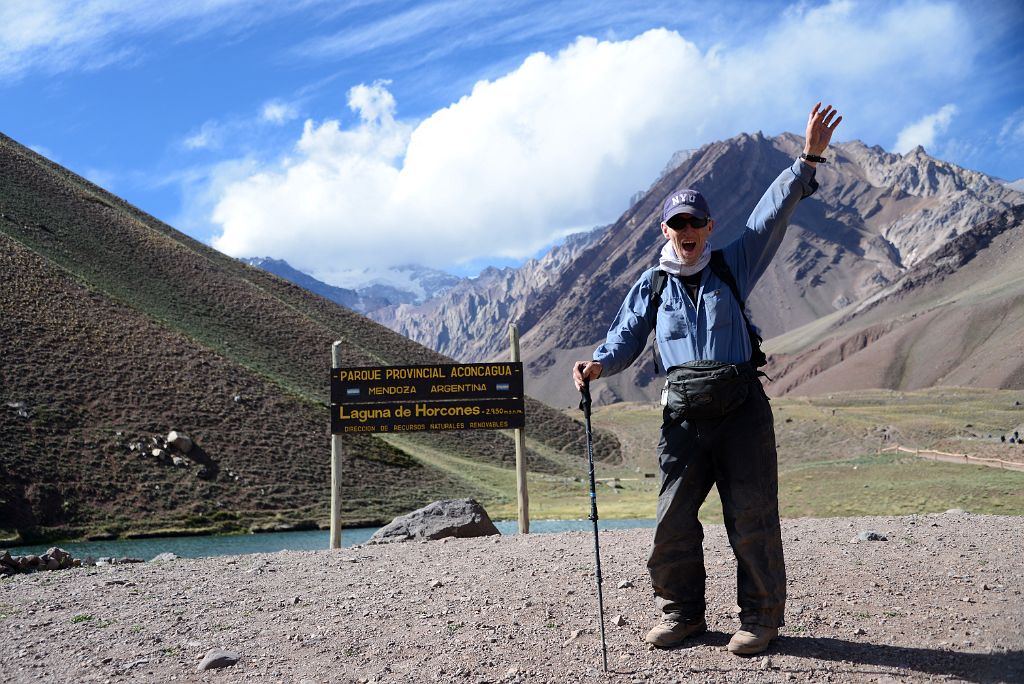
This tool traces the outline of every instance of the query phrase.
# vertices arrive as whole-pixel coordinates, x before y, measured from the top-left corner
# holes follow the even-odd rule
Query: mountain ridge
[[[793,330],[861,301],[891,284],[950,240],[1010,209],[1022,196],[993,178],[931,157],[922,147],[901,155],[857,141],[834,144],[829,162],[818,166],[819,191],[799,205],[780,249],[748,301],[753,320],[768,339]],[[529,363],[531,391],[555,406],[570,406],[574,399],[567,368],[573,358],[589,358],[627,291],[642,271],[655,264],[663,239],[659,229],[661,200],[678,187],[697,187],[708,197],[717,225],[710,242],[717,248],[737,238],[753,205],[777,174],[792,163],[804,144],[802,137],[788,132],[770,138],[760,133],[745,133],[687,152],[678,165],[669,167],[638,201],[573,256],[573,262],[560,262],[542,274],[531,274],[542,286],[513,288],[514,276],[506,276],[505,300],[531,299],[529,316],[522,316],[521,335],[524,359]],[[462,321],[462,335],[474,341],[460,349],[445,341],[452,354],[468,362],[499,353],[501,346],[471,327],[475,311],[462,305],[473,297],[465,293],[463,300],[397,308],[397,316],[380,320],[428,346],[441,344],[436,329],[408,322],[416,319]],[[647,350],[628,371],[598,385],[595,401],[654,400],[658,390]]]

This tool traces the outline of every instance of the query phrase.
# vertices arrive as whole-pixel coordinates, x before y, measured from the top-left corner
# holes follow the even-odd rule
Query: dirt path
[[[735,567],[722,526],[707,526],[709,632],[680,650],[649,651],[641,641],[654,616],[645,564],[651,530],[608,531],[601,535],[610,674],[601,673],[591,534],[568,533],[363,547],[330,552],[289,552],[78,569],[0,579],[0,680],[18,682],[60,681],[453,682],[695,681],[700,682],[895,682],[914,681],[1024,682],[1024,542],[1020,518],[951,513],[927,516],[785,520],[782,527],[790,579],[786,626],[766,657],[739,658],[723,650],[734,628]],[[198,673],[196,664],[214,646],[236,651],[241,659],[229,668]],[[889,540],[851,542],[866,530],[878,531]]]

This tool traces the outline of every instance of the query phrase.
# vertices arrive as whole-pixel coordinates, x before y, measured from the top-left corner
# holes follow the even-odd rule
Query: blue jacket
[[[686,292],[684,284],[676,277],[668,277],[657,316],[656,340],[663,364],[667,368],[695,360],[715,360],[728,363],[740,363],[750,360],[751,347],[739,305],[728,286],[708,268],[704,268],[696,305]],[[746,301],[754,285],[763,274],[781,243],[790,218],[800,200],[811,195],[817,188],[815,168],[799,160],[782,172],[766,191],[751,214],[741,236],[721,250],[736,281],[741,297]],[[626,369],[642,352],[652,328],[652,321],[648,317],[652,276],[657,266],[644,272],[630,290],[609,329],[605,343],[595,350],[593,359],[603,365],[602,375],[609,376]]]

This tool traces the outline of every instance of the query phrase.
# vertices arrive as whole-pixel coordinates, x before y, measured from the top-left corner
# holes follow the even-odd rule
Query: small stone
[[[513,678],[518,676],[522,672],[521,668],[517,665],[513,665],[506,671],[505,676],[508,678]]]
[[[868,634],[867,633],[865,629],[858,627],[852,633],[856,636],[860,636]]]
[[[858,539],[861,541],[887,541],[887,537],[883,534],[873,530],[863,530],[858,535]]]
[[[434,589],[443,587],[443,583],[439,580],[434,580],[434,581],[430,583],[430,588]]]
[[[959,515],[965,513],[964,509],[960,508],[952,508],[945,511],[945,514],[950,515]]]
[[[301,597],[297,596],[295,596],[291,601],[291,605],[296,605],[300,603],[301,601]]]
[[[758,667],[762,670],[767,670],[772,669],[773,665],[770,657],[766,656],[760,662]]]
[[[217,669],[232,666],[238,662],[240,658],[240,654],[223,649],[215,648],[211,648],[206,654],[197,667],[197,671],[204,671],[212,669]]]
[[[621,615],[617,615],[612,618],[612,623],[616,626],[620,627],[626,625],[626,619]]]
[[[622,580],[618,585],[617,589],[622,589],[633,588],[634,586],[632,582],[628,580]]]

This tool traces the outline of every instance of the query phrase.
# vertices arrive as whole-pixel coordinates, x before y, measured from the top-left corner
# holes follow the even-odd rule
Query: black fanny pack
[[[730,364],[714,361],[700,360],[669,368],[665,387],[662,394],[662,403],[665,408],[666,418],[672,421],[699,418],[715,418],[724,416],[739,407],[747,398],[753,383],[758,382],[756,371],[749,363]]]

